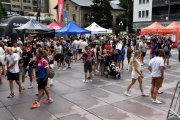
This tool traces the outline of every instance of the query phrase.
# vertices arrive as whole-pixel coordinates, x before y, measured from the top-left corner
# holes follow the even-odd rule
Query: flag
[[[61,25],[62,18],[62,14],[64,2],[64,0],[58,0],[58,24]]]

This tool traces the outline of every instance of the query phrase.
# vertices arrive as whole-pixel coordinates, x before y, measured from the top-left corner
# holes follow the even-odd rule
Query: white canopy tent
[[[100,26],[94,22],[91,24],[91,25],[84,29],[91,31],[91,34],[101,34],[112,33],[112,30],[106,29]]]

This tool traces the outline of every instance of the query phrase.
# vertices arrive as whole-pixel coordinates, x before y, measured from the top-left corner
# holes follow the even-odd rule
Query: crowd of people
[[[134,83],[138,80],[141,93],[142,96],[148,96],[148,94],[144,93],[142,81],[143,77],[143,73],[141,68],[144,64],[144,58],[146,55],[148,49],[150,49],[150,57],[149,70],[152,74],[152,85],[151,92],[152,102],[157,103],[163,103],[157,99],[157,95],[159,88],[161,88],[164,77],[165,62],[169,68],[169,59],[171,56],[171,45],[172,43],[170,38],[168,38],[157,36],[152,36],[150,43],[147,42],[144,36],[127,35],[122,37],[116,37],[112,35],[96,35],[88,37],[80,36],[82,37],[73,36],[69,39],[65,41],[64,37],[59,38],[49,39],[38,37],[27,37],[22,41],[20,37],[16,40],[11,40],[7,36],[7,38],[4,42],[0,42],[0,65],[2,75],[6,75],[9,81],[10,91],[8,98],[13,98],[15,95],[14,91],[13,82],[14,81],[18,84],[19,88],[19,92],[22,93],[25,91],[24,83],[26,78],[26,73],[28,73],[29,79],[29,85],[28,89],[32,89],[34,86],[34,80],[36,80],[38,85],[38,96],[36,101],[32,104],[32,108],[40,107],[40,100],[45,92],[48,98],[43,103],[52,103],[53,100],[49,91],[49,86],[53,86],[54,69],[55,69],[54,65],[57,65],[57,71],[62,70],[71,69],[71,63],[77,61],[82,60],[84,64],[84,69],[85,77],[83,83],[92,82],[95,75],[99,73],[103,76],[109,77],[108,75],[112,76],[116,79],[121,79],[121,70],[125,70],[124,61],[126,58],[129,65],[128,69],[131,73],[132,80],[124,94],[127,96],[131,96],[130,90]],[[0,82],[2,85],[1,75],[0,77]],[[7,42],[9,41],[13,42],[10,44]]]

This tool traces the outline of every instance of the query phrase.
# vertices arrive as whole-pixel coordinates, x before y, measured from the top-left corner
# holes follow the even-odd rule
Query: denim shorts
[[[24,67],[22,67],[22,75],[25,75],[28,71],[28,75],[32,75],[33,71],[33,68],[29,67],[29,69],[28,69]]]

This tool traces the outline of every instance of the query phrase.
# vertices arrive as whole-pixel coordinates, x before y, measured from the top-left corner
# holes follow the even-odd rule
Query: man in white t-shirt
[[[155,51],[155,57],[151,59],[149,63],[149,67],[148,68],[151,73],[152,79],[152,83],[151,92],[152,102],[154,103],[161,104],[162,102],[157,99],[157,96],[159,88],[163,85],[162,84],[164,77],[164,61],[160,56],[159,58],[159,53],[160,53],[158,49],[156,50]]]
[[[14,93],[13,81],[15,80],[19,87],[19,91],[21,94],[22,90],[21,92],[22,89],[21,84],[19,78],[19,68],[18,64],[19,58],[17,53],[13,53],[13,52],[12,48],[8,47],[7,50],[7,55],[8,53],[7,58],[7,72],[8,70],[7,74],[7,78],[9,81],[10,89],[10,93],[8,97],[9,98],[13,98],[15,96]]]
[[[82,49],[82,52],[85,52],[85,47],[88,46],[88,43],[87,43],[85,38],[83,38],[83,41],[79,43],[79,49]]]
[[[73,58],[76,62],[78,55],[79,41],[78,42],[77,38],[73,41],[72,45],[73,51]]]
[[[17,41],[13,41],[13,45],[12,50],[13,52],[18,54],[18,58],[21,59],[22,52],[21,48],[17,46]]]

